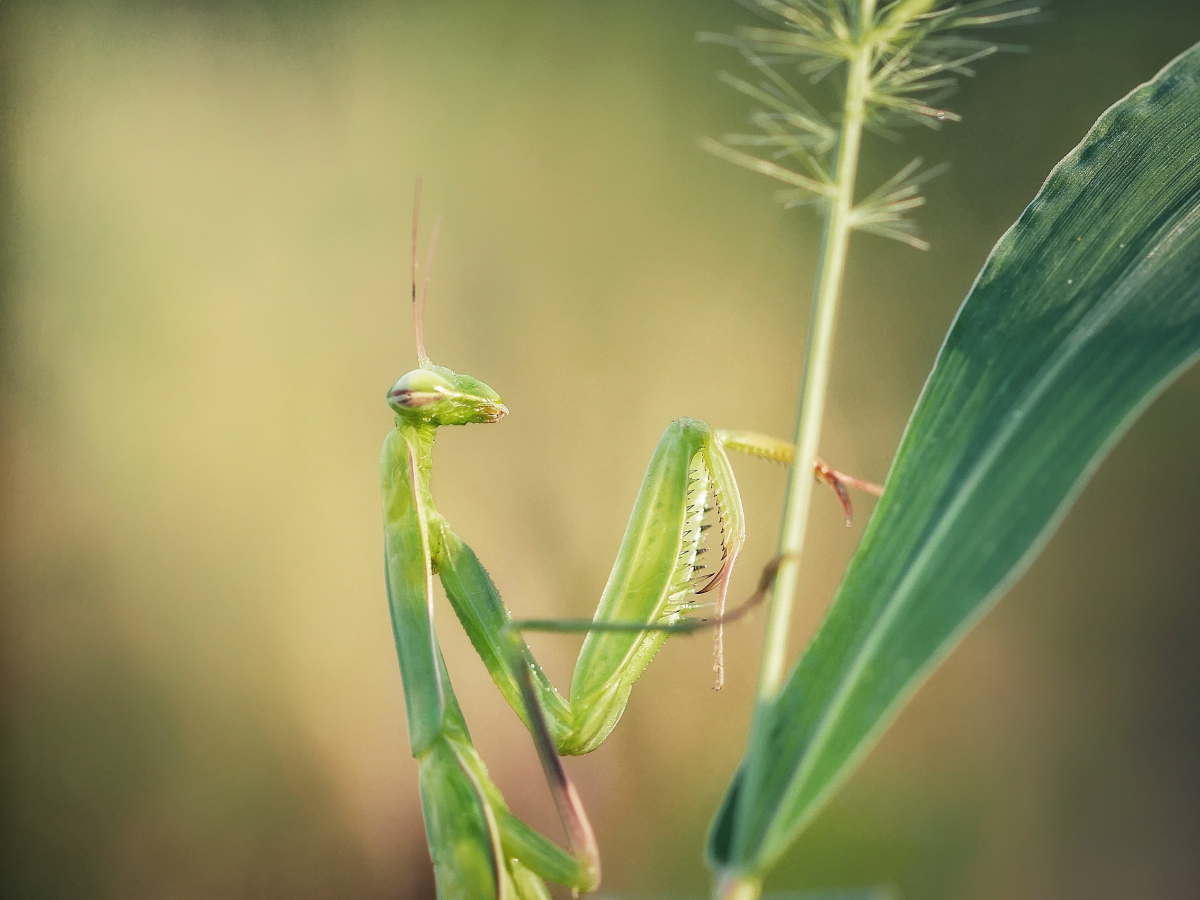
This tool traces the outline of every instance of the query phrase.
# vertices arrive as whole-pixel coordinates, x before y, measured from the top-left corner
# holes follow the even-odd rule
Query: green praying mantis
[[[433,442],[439,426],[500,422],[508,412],[499,395],[484,382],[430,362],[424,346],[424,308],[439,224],[435,225],[418,294],[417,244],[420,190],[418,180],[413,215],[412,300],[418,367],[399,378],[386,393],[396,423],[383,445],[381,462],[387,594],[402,677],[411,750],[416,758],[428,841],[440,900],[547,900],[547,880],[579,892],[594,891],[600,882],[599,854],[592,828],[559,756],[585,754],[603,743],[623,713],[633,685],[670,634],[713,628],[717,688],[723,679],[722,627],[764,597],[775,568],[768,565],[754,596],[736,611],[725,613],[729,580],[745,539],[744,515],[726,449],[791,464],[794,446],[757,433],[718,431],[693,418],[672,421],[657,445],[640,488],[613,569],[592,620],[514,621],[480,560],[437,511],[430,490]],[[565,850],[511,814],[473,746],[463,714],[452,689],[433,626],[433,576],[436,572],[464,629],[503,696],[530,731],[567,837]],[[559,694],[534,660],[521,631],[585,632],[567,698]],[[849,477],[816,459],[813,474],[836,489],[850,523],[848,485],[877,493],[877,486]],[[715,615],[707,620],[687,616],[707,593],[714,596]],[[707,567],[703,561],[710,552],[720,560]]]

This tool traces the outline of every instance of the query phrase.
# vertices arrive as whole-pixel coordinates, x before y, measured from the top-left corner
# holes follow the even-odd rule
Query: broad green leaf
[[[1108,450],[1152,399],[1200,355],[1200,44],[1105,113],[1080,145],[1056,167],[1039,194],[993,251],[952,326],[906,430],[878,506],[824,621],[772,707],[714,825],[708,852],[715,868],[751,877],[765,873],[853,768],[925,676],[1032,561]]]

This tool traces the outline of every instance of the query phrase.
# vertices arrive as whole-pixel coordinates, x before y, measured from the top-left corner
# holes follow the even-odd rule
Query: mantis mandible
[[[722,679],[721,629],[739,613],[724,614],[729,579],[744,541],[744,516],[726,448],[791,464],[794,446],[753,432],[718,432],[699,420],[682,418],[671,423],[655,450],[641,486],[613,569],[592,621],[513,621],[482,563],[436,510],[430,490],[433,444],[438,426],[499,422],[508,412],[499,395],[482,381],[431,363],[424,346],[424,307],[439,224],[435,225],[419,293],[417,246],[420,187],[418,179],[413,218],[412,297],[418,367],[399,378],[386,393],[396,423],[383,445],[381,464],[385,542],[385,578],[404,691],[411,751],[417,762],[426,828],[440,900],[549,900],[545,880],[582,892],[594,890],[600,882],[599,850],[583,807],[559,757],[589,752],[601,744],[621,717],[632,687],[669,635],[713,627],[718,688]],[[568,839],[565,850],[512,815],[475,750],[448,677],[433,626],[433,574],[438,574],[450,603],[504,698],[530,730]],[[586,632],[567,697],[560,695],[533,659],[521,630]],[[835,488],[850,519],[846,484],[875,492],[876,486],[845,476],[817,459],[813,474]],[[694,597],[712,592],[716,616],[708,622],[684,615],[704,605]],[[742,609],[764,597],[775,568],[769,566],[754,597]],[[720,559],[708,569],[701,560],[710,550]]]

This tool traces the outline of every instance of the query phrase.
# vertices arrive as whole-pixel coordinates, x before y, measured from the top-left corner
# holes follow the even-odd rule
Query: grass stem
[[[853,219],[854,191],[870,81],[872,46],[864,45],[850,62],[834,173],[836,193],[831,201],[824,228],[814,294],[794,441],[797,463],[790,468],[777,552],[782,558],[771,597],[758,690],[759,702],[770,702],[779,690],[785,671],[790,620],[798,582],[800,557],[804,546],[810,502],[814,484],[810,466],[799,463],[817,457],[831,362],[837,310]]]
[[[833,173],[835,189],[827,210],[816,279],[795,432],[796,462],[790,469],[777,552],[782,559],[771,596],[749,748],[743,801],[759,796],[758,785],[768,767],[769,708],[780,688],[786,671],[788,638],[814,481],[810,465],[801,463],[817,456],[831,362],[837,309],[853,222],[855,186],[863,128],[866,116],[874,48],[865,38],[848,64],[843,110]],[[719,897],[754,900],[761,894],[761,880],[727,872]],[[862,22],[870,24],[874,15],[874,0],[862,0]],[[755,839],[747,830],[738,830],[736,841]],[[735,847],[734,860],[740,855]]]

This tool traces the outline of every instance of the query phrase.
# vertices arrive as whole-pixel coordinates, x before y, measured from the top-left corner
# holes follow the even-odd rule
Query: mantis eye
[[[415,409],[426,406],[454,393],[454,388],[447,380],[437,373],[424,369],[416,369],[405,374],[392,386],[388,393],[388,403],[395,409]]]

